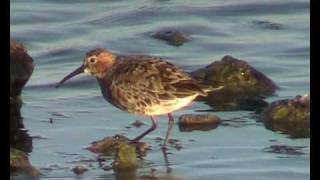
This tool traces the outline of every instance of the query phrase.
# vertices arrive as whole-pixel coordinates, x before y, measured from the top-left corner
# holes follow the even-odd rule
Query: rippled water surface
[[[95,160],[96,155],[84,149],[93,141],[120,133],[133,137],[145,130],[147,126],[128,129],[124,128],[136,119],[144,120],[148,125],[149,119],[122,112],[104,101],[95,79],[84,75],[74,79],[60,89],[54,89],[54,83],[80,65],[85,52],[96,47],[103,47],[117,53],[127,54],[138,53],[161,56],[189,71],[202,67],[228,54],[245,60],[275,81],[281,88],[276,95],[267,99],[269,101],[294,97],[299,94],[309,93],[310,83],[309,41],[310,35],[309,2],[302,0],[228,0],[204,0],[200,1],[188,0],[116,0],[75,0],[71,1],[53,0],[11,0],[11,36],[26,45],[37,66],[23,93],[24,105],[22,111],[26,127],[31,135],[43,137],[33,139],[33,150],[30,154],[31,163],[43,172],[41,179],[111,179],[115,177],[112,170],[102,170]],[[169,161],[172,172],[168,176],[185,179],[218,179],[229,180],[266,179],[293,180],[309,179],[310,139],[290,139],[285,135],[265,129],[263,125],[254,119],[251,112],[243,111],[214,113],[232,125],[220,126],[215,130],[204,132],[197,131],[180,133],[176,124],[173,137],[180,140],[183,148],[180,150],[170,147]],[[155,138],[164,136],[167,124],[166,117],[161,117],[160,128],[144,139],[153,147],[137,171],[139,175],[148,174],[151,168],[156,169],[158,174],[165,176],[166,166],[161,152]],[[173,27],[189,34],[192,40],[179,47],[171,46],[162,41],[151,38],[149,34],[166,27]],[[264,151],[272,145],[304,146],[300,155],[280,154]],[[184,109],[174,114],[175,119],[186,113],[201,113],[196,110],[210,109],[207,105],[196,101],[191,108]],[[81,177],[75,176],[70,169],[79,164],[91,165],[90,169]],[[53,124],[49,123],[49,118],[53,118]],[[268,22],[260,24],[260,20]],[[276,29],[272,24],[276,23]]]

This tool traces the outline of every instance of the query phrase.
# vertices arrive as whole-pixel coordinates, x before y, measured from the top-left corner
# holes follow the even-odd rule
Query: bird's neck
[[[109,88],[111,84],[111,80],[110,80],[106,77],[102,78],[96,78],[99,84],[101,92],[102,93],[104,98],[108,101],[110,100],[111,96],[110,88]]]

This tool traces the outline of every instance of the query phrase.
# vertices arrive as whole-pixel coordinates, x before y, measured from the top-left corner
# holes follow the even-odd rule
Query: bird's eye
[[[245,72],[241,72],[241,75],[244,76],[245,74]]]
[[[96,62],[96,58],[92,57],[87,60],[91,63],[95,63]]]

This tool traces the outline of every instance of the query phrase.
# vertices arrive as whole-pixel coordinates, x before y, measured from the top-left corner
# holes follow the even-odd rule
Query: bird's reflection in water
[[[170,161],[169,163],[167,148],[165,147],[166,148],[161,148],[161,149],[164,159],[166,169],[166,173],[169,174],[172,172],[172,168],[170,166]]]

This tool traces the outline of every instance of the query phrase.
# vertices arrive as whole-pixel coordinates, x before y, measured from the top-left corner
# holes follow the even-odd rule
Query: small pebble
[[[143,121],[137,120],[132,123],[130,124],[133,126],[138,128],[146,124],[142,122]]]
[[[81,165],[79,165],[75,167],[71,170],[75,173],[75,174],[80,175],[84,173],[84,172],[88,170],[85,166]]]
[[[279,154],[296,155],[300,155],[305,154],[302,151],[302,149],[305,147],[300,146],[296,146],[280,145],[272,145],[264,149],[265,152],[269,152]]]
[[[210,130],[217,128],[220,123],[221,123],[221,119],[217,116],[212,114],[186,114],[179,117],[178,126],[179,124],[179,130],[183,132],[189,132],[195,130],[207,131]]]

